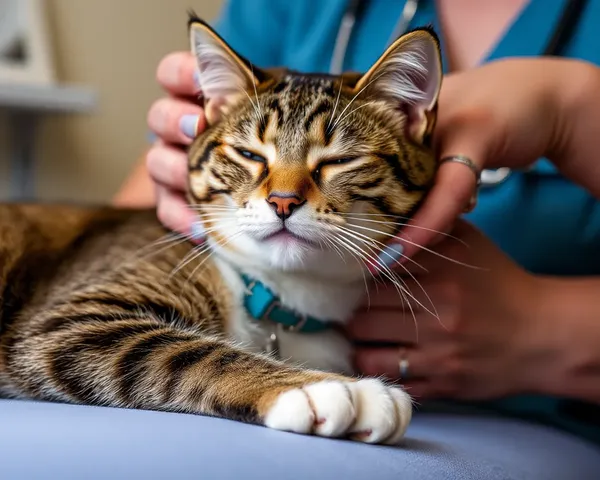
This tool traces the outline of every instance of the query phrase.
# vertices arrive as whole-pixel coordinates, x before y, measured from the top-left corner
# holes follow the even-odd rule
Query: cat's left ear
[[[207,121],[211,124],[219,120],[220,116],[228,111],[231,106],[243,98],[247,98],[245,92],[253,92],[263,82],[268,79],[267,73],[253,65],[246,59],[232,49],[208,24],[190,12],[189,31],[192,52],[197,62],[200,86],[205,102],[205,113]]]
[[[397,108],[405,112],[408,118],[408,132],[414,141],[421,143],[426,142],[433,130],[435,123],[437,102],[442,82],[442,60],[438,37],[432,29],[424,28],[414,30],[403,35],[392,44],[377,61],[360,79],[356,84],[354,90],[356,94],[364,88],[364,93],[389,101],[393,108]]]

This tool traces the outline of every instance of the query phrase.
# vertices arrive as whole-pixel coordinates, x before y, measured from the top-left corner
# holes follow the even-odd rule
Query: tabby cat
[[[398,444],[411,418],[411,398],[401,389],[375,379],[353,376],[350,347],[339,328],[363,300],[369,267],[383,265],[377,257],[386,241],[418,206],[431,186],[436,166],[430,143],[441,80],[441,58],[436,33],[426,28],[408,32],[391,45],[365,74],[348,73],[338,76],[299,73],[283,69],[261,70],[240,56],[203,21],[191,15],[189,26],[192,50],[196,56],[209,128],[196,138],[189,151],[189,199],[203,221],[209,240],[202,246],[164,230],[153,211],[42,204],[5,204],[0,206],[0,395],[6,397],[211,415],[304,434],[350,438],[361,442]],[[381,275],[393,276],[387,266]]]

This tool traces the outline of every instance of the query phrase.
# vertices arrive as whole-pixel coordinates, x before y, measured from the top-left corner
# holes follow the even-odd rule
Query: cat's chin
[[[263,242],[263,254],[266,255],[268,262],[272,268],[283,270],[303,270],[307,263],[311,263],[312,258],[319,255],[319,250],[314,246],[300,239],[293,237],[276,238]]]

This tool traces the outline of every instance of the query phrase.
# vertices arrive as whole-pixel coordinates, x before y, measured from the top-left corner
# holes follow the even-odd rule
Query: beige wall
[[[49,21],[58,76],[61,81],[79,83],[93,87],[99,95],[98,110],[92,114],[67,118],[51,117],[46,119],[41,127],[38,156],[37,192],[41,199],[55,200],[60,199],[94,201],[105,201],[113,195],[146,146],[146,113],[151,103],[161,92],[155,80],[155,69],[161,57],[168,52],[188,48],[186,31],[187,9],[193,7],[199,16],[211,21],[219,10],[221,0],[47,0]],[[0,149],[5,152],[5,134],[3,130],[0,134]],[[0,175],[7,170],[4,164],[0,169]],[[0,121],[0,128],[4,130],[4,121]]]

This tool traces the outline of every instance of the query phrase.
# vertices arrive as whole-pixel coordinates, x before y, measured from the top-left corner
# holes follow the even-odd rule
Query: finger
[[[165,186],[174,191],[184,192],[187,187],[187,178],[188,174],[187,167],[187,155],[182,150],[172,146],[167,145],[161,142],[157,142],[148,152],[146,158],[146,162],[148,171],[153,180]]]
[[[412,220],[408,222],[410,226],[402,230],[397,241],[402,245],[403,255],[402,262],[406,262],[406,257],[412,257],[418,250],[426,250],[437,233],[448,231],[456,219],[469,207],[477,188],[477,176],[468,166],[458,162],[444,162],[439,166],[434,186]],[[439,158],[443,159],[452,156],[461,155],[471,160],[480,172],[486,164],[489,152],[495,149],[499,134],[494,133],[493,120],[486,117],[479,118],[472,115],[462,120],[455,120],[441,132],[436,133],[442,137],[438,144]]]
[[[372,309],[365,311],[360,311],[351,319],[346,328],[347,335],[355,341],[372,342],[388,342],[417,344],[422,338],[438,338],[443,325],[440,315],[433,302],[425,300],[421,303],[426,306],[427,310],[418,305],[413,305],[399,309]]]
[[[147,115],[147,122],[149,127],[153,131],[166,143],[173,143],[185,145],[189,145],[199,132],[203,131],[206,126],[204,112],[202,108],[190,102],[174,98],[162,98],[153,103]]]
[[[410,308],[424,311],[431,310],[439,291],[437,278],[427,275],[418,276],[414,275],[408,276],[398,279],[398,285],[395,285],[388,281],[384,285],[377,284],[370,287],[368,294],[359,312],[366,312],[371,309],[394,309],[398,310],[407,309],[410,311]]]
[[[389,281],[383,284],[375,284],[369,288],[368,296],[365,299],[359,311],[366,313],[371,310],[386,310],[419,309],[424,310],[431,307],[432,297],[436,297],[436,292],[431,288],[430,284],[435,284],[435,280],[430,281],[428,276],[419,277],[413,276],[413,278],[404,278],[398,279],[398,285],[393,284]]]
[[[187,207],[187,203],[184,198],[179,192],[175,192],[158,183],[156,188],[157,204],[157,215],[160,222],[169,229],[190,236],[190,238],[198,243],[202,243],[205,239],[201,231],[201,225],[194,212]]]
[[[415,344],[418,336],[418,326],[419,320],[413,317],[413,314],[407,310],[371,310],[371,311],[359,314],[348,324],[348,334],[351,339],[355,341],[372,342],[386,342]]]
[[[402,309],[405,304],[399,291],[398,288],[389,281],[385,281],[382,285],[382,283],[372,284],[369,288],[368,295],[363,306],[362,310],[366,310],[371,308],[384,309]]]
[[[440,398],[439,392],[437,394],[432,381],[428,379],[418,380],[408,380],[399,382],[404,390],[408,393],[411,398],[416,401],[428,399]]]
[[[462,255],[461,248],[468,248],[468,243],[458,236],[449,236],[440,241],[428,244],[426,251],[419,251],[411,258],[405,262],[399,262],[395,269],[403,278],[409,278],[420,282],[425,281],[429,283],[428,279],[435,275],[438,271],[443,269],[455,262],[460,262]]]
[[[419,250],[430,251],[430,243],[439,231],[444,232],[450,229],[453,222],[467,207],[476,188],[476,178],[468,168],[460,164],[447,162],[440,166],[435,185],[422,206],[415,215],[409,224],[421,227],[422,228],[406,228],[399,234],[399,241],[403,246],[403,257],[412,257]],[[400,262],[405,263],[404,258]]]
[[[198,96],[200,89],[197,80],[196,73],[197,69],[195,60],[191,52],[175,52],[164,57],[158,65],[156,76],[159,83],[163,88],[173,95],[178,96]]]

